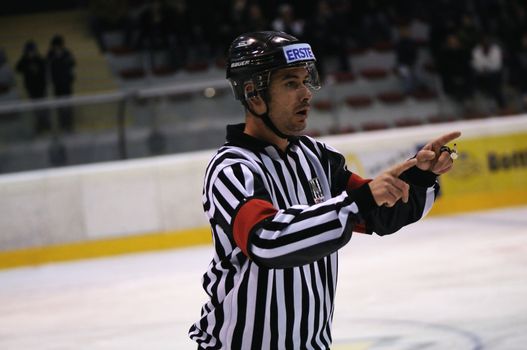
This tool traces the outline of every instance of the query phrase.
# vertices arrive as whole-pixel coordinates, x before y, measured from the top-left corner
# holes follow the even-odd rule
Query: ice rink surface
[[[527,350],[527,207],[425,219],[390,236],[382,237],[355,234],[348,245],[340,252],[339,281],[333,326],[334,350],[463,350],[468,349],[509,350]],[[188,327],[199,318],[200,307],[206,296],[201,287],[201,277],[213,255],[210,246],[48,265],[0,271],[0,350],[49,349],[84,349],[89,350],[116,349],[196,349],[187,336]]]

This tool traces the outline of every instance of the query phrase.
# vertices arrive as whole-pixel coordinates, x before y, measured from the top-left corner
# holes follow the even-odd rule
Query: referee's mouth
[[[309,107],[302,107],[301,109],[297,110],[295,114],[303,117],[307,117],[309,111]]]

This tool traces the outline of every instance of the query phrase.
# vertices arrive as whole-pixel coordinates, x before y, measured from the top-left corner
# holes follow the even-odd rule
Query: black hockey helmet
[[[256,90],[260,92],[267,89],[272,71],[282,68],[300,66],[305,66],[309,74],[308,84],[313,89],[320,89],[320,83],[315,64],[315,57],[309,44],[300,42],[297,38],[284,32],[270,31],[262,31],[243,34],[236,38],[231,44],[228,55],[226,76],[232,87],[236,99],[243,102],[246,98],[244,91],[244,83],[253,82]]]
[[[229,49],[226,76],[230,83],[235,97],[253,114],[261,118],[270,129],[281,138],[287,138],[291,136],[282,133],[273,123],[269,116],[269,96],[267,91],[273,70],[292,67],[304,67],[308,73],[308,78],[306,84],[311,89],[316,90],[320,89],[320,82],[315,63],[316,59],[309,44],[300,42],[297,38],[284,32],[270,31],[260,31],[242,34],[234,40]],[[247,100],[259,94],[267,105],[267,112],[260,115],[256,114],[249,106]],[[256,90],[250,94],[245,94],[244,88],[246,83],[252,83]]]

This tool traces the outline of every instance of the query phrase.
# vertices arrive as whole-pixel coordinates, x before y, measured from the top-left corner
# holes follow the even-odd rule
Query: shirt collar
[[[271,146],[275,148],[277,147],[275,145],[264,140],[256,138],[248,134],[244,133],[245,123],[229,125],[227,127],[227,133],[226,137],[228,144],[245,148],[249,149],[253,151],[263,151],[267,147]],[[294,144],[298,144],[299,138],[294,136],[288,138],[289,142],[290,142],[288,147]]]

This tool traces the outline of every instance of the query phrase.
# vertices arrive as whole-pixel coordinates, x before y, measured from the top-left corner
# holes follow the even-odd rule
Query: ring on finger
[[[457,147],[457,146],[455,143],[452,149],[449,147],[445,145],[440,148],[440,152],[448,152],[450,156],[451,159],[454,160],[458,158]]]

